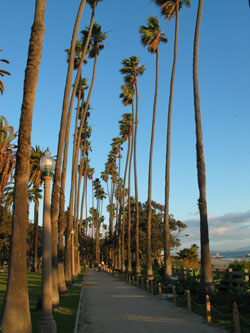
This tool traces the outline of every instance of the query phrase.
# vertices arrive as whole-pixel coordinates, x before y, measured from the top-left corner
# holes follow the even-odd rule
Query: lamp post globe
[[[52,307],[52,255],[51,226],[50,203],[50,188],[51,180],[55,166],[55,161],[51,155],[51,154],[48,148],[44,154],[40,161],[40,166],[42,171],[44,183],[44,195],[43,218],[43,235],[42,258],[42,315],[39,323],[37,329],[37,333],[56,333],[56,323],[53,318]]]
[[[44,155],[40,160],[40,167],[42,171],[44,177],[49,176],[47,177],[52,177],[55,166],[55,161],[53,157],[52,157],[50,152],[48,148],[47,149],[44,153]]]

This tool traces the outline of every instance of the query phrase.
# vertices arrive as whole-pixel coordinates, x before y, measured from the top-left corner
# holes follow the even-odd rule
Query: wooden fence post
[[[176,306],[176,289],[174,285],[172,288],[173,302]]]
[[[234,300],[233,307],[233,311],[234,327],[234,333],[240,333],[240,321],[238,307],[237,303]]]
[[[152,296],[154,296],[154,280],[151,280],[150,282],[151,292]]]
[[[206,306],[207,318],[207,322],[210,323],[211,323],[211,307],[209,295],[206,295]]]
[[[186,267],[183,267],[183,279],[186,279],[187,275],[187,272]]]
[[[160,281],[158,284],[158,290],[160,299],[162,299],[162,289]]]
[[[232,269],[230,269],[232,268],[228,269],[228,275],[229,285],[231,288],[232,284]]]
[[[190,291],[188,289],[187,292],[187,306],[188,312],[192,312],[191,299]]]
[[[135,278],[133,274],[132,279],[132,285],[134,285],[134,280]]]
[[[247,283],[249,280],[248,269],[244,269],[244,275],[245,273],[244,279]]]
[[[142,276],[141,278],[141,288],[143,291],[143,287],[144,285],[143,280],[144,280]]]
[[[149,280],[147,278],[146,283],[146,289],[148,293],[149,290]]]

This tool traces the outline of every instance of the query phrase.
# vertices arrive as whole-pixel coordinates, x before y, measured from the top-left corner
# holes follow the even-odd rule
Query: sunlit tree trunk
[[[74,58],[77,36],[81,19],[86,2],[86,0],[82,0],[80,4],[76,19],[72,37],[71,44],[69,59],[69,63],[64,94],[62,110],[57,153],[57,157],[53,184],[52,195],[51,212],[52,234],[52,273],[53,277],[52,282],[52,300],[54,309],[59,307],[58,279],[58,265],[57,256],[58,244],[57,240],[58,236],[58,226],[59,204],[59,195],[60,191],[61,175],[62,159],[65,141],[66,130],[68,119],[68,112],[69,102],[71,87],[72,78],[74,66]]]
[[[137,149],[137,138],[138,118],[138,102],[139,96],[138,94],[137,81],[135,85],[136,91],[136,105],[135,120],[134,141],[134,174],[135,194],[136,208],[135,212],[136,234],[136,274],[138,277],[141,273],[140,267],[140,263],[139,250],[140,252],[139,243],[139,203],[138,194],[137,173],[137,161],[136,157]]]
[[[156,55],[156,69],[155,90],[154,102],[153,111],[153,118],[152,122],[151,139],[150,147],[149,164],[148,186],[148,214],[147,235],[147,279],[152,280],[153,278],[152,262],[151,245],[151,225],[152,209],[151,204],[152,182],[152,163],[153,157],[154,135],[155,131],[156,111],[157,103],[158,87],[158,83],[159,61],[159,52],[157,48]]]
[[[169,206],[170,184],[170,161],[171,139],[171,130],[172,110],[174,87],[175,74],[176,70],[177,56],[178,36],[179,24],[179,1],[177,1],[176,4],[175,32],[174,50],[174,54],[171,77],[170,88],[169,104],[168,109],[167,134],[166,151],[166,156],[165,179],[165,200],[164,223],[164,279],[167,280],[172,274],[172,267],[170,255],[170,240],[169,217]]]
[[[131,181],[131,172],[133,155],[134,141],[134,110],[132,105],[132,120],[133,118],[132,125],[132,133],[131,131],[132,136],[130,152],[129,163],[128,183],[128,210],[127,229],[127,234],[128,232],[127,241],[127,259],[128,263],[127,268],[128,273],[132,273],[131,253],[131,200],[130,195],[131,185],[130,187]]]
[[[70,284],[71,282],[72,277],[71,266],[71,259],[72,261],[71,254],[71,232],[73,225],[73,200],[74,188],[75,176],[77,171],[78,159],[78,155],[80,144],[80,135],[77,140],[76,150],[72,160],[72,166],[71,187],[69,205],[68,223],[67,227],[67,231],[66,254],[66,263],[65,274],[66,282]],[[95,78],[97,60],[97,56],[96,54],[94,61],[92,80],[89,91],[86,103],[84,110],[84,114],[81,119],[79,130],[79,133],[81,133],[83,128],[84,123],[90,100],[91,94],[93,89]],[[90,26],[89,30],[91,34],[92,29],[90,24]],[[91,21],[92,26],[93,26],[93,22]]]
[[[213,276],[210,256],[208,224],[207,213],[206,190],[206,181],[205,164],[203,144],[202,133],[202,129],[200,107],[199,89],[198,80],[198,56],[199,38],[203,4],[203,0],[199,0],[199,4],[198,8],[196,24],[194,43],[193,62],[193,75],[194,97],[195,114],[196,134],[196,146],[197,168],[198,182],[199,192],[200,196],[198,200],[198,204],[200,215],[200,235],[201,257],[201,287],[204,294],[210,293],[214,292]]]
[[[130,134],[128,137],[128,144],[126,162],[124,174],[123,190],[122,201],[122,216],[121,235],[121,254],[122,268],[121,266],[122,272],[125,272],[125,237],[125,225],[126,217],[125,219],[126,214],[125,209],[125,197],[126,181],[127,173],[129,158],[130,151],[131,139]]]
[[[39,207],[39,202],[38,200],[35,204],[34,211],[34,229],[33,238],[34,236],[33,243],[33,265],[32,270],[33,272],[37,272],[38,254],[38,229],[39,231],[38,225]]]
[[[31,35],[29,44],[28,57],[25,75],[23,95],[23,99],[19,129],[18,147],[16,161],[14,203],[14,211],[12,225],[12,240],[7,289],[5,296],[1,327],[3,332],[13,332],[31,333],[32,330],[30,314],[26,270],[26,245],[27,223],[28,218],[27,214],[28,190],[28,186],[30,171],[30,160],[31,138],[33,111],[42,53],[43,40],[45,31],[44,20],[46,4],[46,0],[37,0],[35,10],[34,20],[31,31]]]

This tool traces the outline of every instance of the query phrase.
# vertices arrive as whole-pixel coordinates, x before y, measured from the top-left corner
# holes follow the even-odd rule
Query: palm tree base
[[[43,317],[45,318],[41,318],[37,328],[37,333],[56,333],[56,323],[52,317]]]

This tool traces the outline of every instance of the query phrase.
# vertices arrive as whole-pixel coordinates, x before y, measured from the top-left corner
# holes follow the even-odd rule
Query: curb
[[[82,299],[83,289],[81,285],[81,289],[80,296],[78,306],[77,314],[75,323],[74,332],[75,333],[77,333],[78,329],[79,316],[81,305],[81,301]]]

